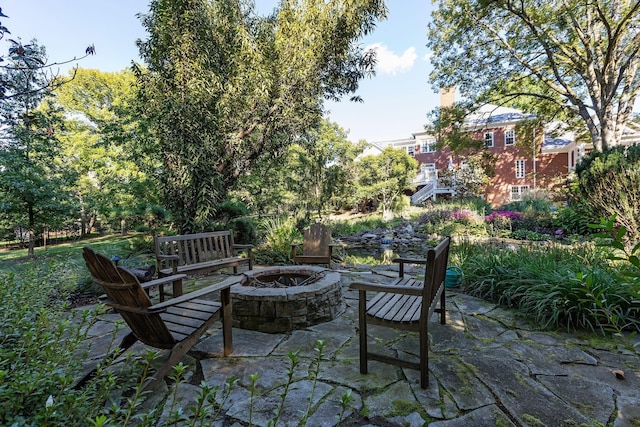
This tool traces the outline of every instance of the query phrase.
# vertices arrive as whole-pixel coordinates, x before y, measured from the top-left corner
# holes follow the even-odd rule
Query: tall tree
[[[318,125],[322,115],[324,98],[336,99],[355,92],[361,79],[373,73],[375,60],[373,52],[366,52],[354,42],[373,30],[376,22],[386,16],[387,11],[383,0],[355,0],[347,2],[316,0],[283,1],[277,15],[266,17],[256,16],[251,2],[240,0],[153,0],[149,12],[142,20],[150,38],[139,42],[140,53],[148,68],[137,68],[141,111],[146,116],[157,139],[152,149],[164,163],[161,185],[166,202],[182,231],[205,228],[213,216],[217,205],[243,174],[247,173],[262,158],[280,154],[297,136]]]
[[[417,174],[418,162],[403,150],[387,146],[380,155],[369,155],[364,157],[357,162],[358,172],[358,179],[361,194],[363,198],[378,198],[383,210],[383,218],[387,219],[392,217],[391,209],[395,199],[402,195],[404,190],[409,189],[413,180]]]
[[[640,63],[640,2],[629,0],[562,1],[510,0],[487,1],[483,0],[439,0],[429,27],[429,46],[433,51],[431,81],[441,87],[458,86],[465,96],[480,102],[508,103],[517,99],[528,104],[537,113],[552,117],[562,114],[581,117],[595,148],[601,150],[619,143],[626,123],[630,118],[640,87],[639,67]]]
[[[157,182],[143,170],[153,170],[158,164],[148,164],[147,157],[138,145],[145,134],[131,107],[135,100],[134,77],[130,70],[111,73],[79,68],[75,73],[75,79],[56,90],[57,100],[68,115],[66,131],[59,136],[63,147],[61,155],[68,160],[69,167],[77,176],[72,190],[77,202],[83,234],[90,231],[98,215],[119,228],[122,220],[138,219],[148,207],[158,203]]]
[[[288,166],[292,173],[290,182],[297,196],[297,203],[305,205],[306,217],[315,212],[320,219],[332,199],[337,201],[348,193],[354,193],[355,167],[355,159],[364,149],[364,142],[353,144],[347,139],[347,133],[336,124],[325,119],[318,130],[313,130],[298,143],[291,146],[290,151]]]
[[[60,148],[56,133],[61,130],[62,118],[58,108],[45,98],[49,93],[41,88],[48,86],[48,78],[37,64],[44,63],[45,49],[33,41],[29,46],[30,51],[28,56],[12,57],[10,65],[1,70],[0,79],[14,91],[12,96],[4,98],[0,104],[0,192],[3,196],[2,213],[13,217],[15,226],[26,227],[29,233],[29,256],[33,257],[36,227],[52,226],[59,225],[51,222],[59,218],[58,214],[66,210],[68,177],[65,169],[61,163],[56,161]]]

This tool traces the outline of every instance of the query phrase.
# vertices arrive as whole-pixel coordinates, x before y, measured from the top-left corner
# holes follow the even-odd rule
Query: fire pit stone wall
[[[264,269],[244,273],[246,277],[239,283],[232,286],[231,291],[233,306],[233,326],[236,327],[270,333],[279,333],[286,332],[325,322],[333,319],[344,311],[344,305],[340,277],[340,273],[318,267],[308,266],[287,266],[283,267],[269,267]],[[317,278],[301,286],[277,287],[260,287],[254,286],[255,279],[264,276],[273,276],[278,274],[287,275],[306,274]]]

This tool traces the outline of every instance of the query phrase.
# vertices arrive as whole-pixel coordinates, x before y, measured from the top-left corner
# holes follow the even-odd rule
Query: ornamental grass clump
[[[616,272],[607,263],[604,255],[593,245],[568,246],[553,244],[498,248],[483,244],[465,243],[462,267],[465,273],[465,289],[469,294],[480,297],[507,307],[515,308],[526,318],[546,329],[564,328],[568,330],[580,329],[603,330],[613,322],[619,327],[624,329],[640,327],[640,319],[633,311],[634,290],[630,287],[621,285],[616,278]],[[606,310],[598,310],[594,304],[591,289],[585,285],[584,278],[588,275],[593,283],[597,283],[601,301],[605,301],[609,311],[615,311],[617,316],[608,316]]]

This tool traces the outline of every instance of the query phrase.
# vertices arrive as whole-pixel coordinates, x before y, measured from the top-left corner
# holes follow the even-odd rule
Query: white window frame
[[[529,185],[512,185],[510,189],[510,201],[521,201],[524,195],[528,194],[530,190],[530,189]]]
[[[515,130],[513,129],[509,129],[504,131],[504,142],[505,146],[511,146],[515,144]]]
[[[490,148],[494,146],[494,133],[492,132],[485,132],[484,135],[484,141],[485,147]]]
[[[421,148],[421,153],[431,153],[436,152],[435,146],[436,144],[436,140],[434,139],[430,139],[424,141]]]
[[[524,178],[525,178],[526,174],[526,160],[520,159],[519,159],[515,161],[515,177],[519,179]]]
[[[406,147],[407,153],[409,155],[412,157],[415,157],[415,146],[413,145]]]

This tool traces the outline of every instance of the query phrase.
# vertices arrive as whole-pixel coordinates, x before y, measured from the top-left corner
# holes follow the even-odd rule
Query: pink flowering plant
[[[467,224],[474,222],[474,215],[471,211],[467,210],[456,210],[458,211],[454,211],[451,215],[451,218],[455,221]]]

